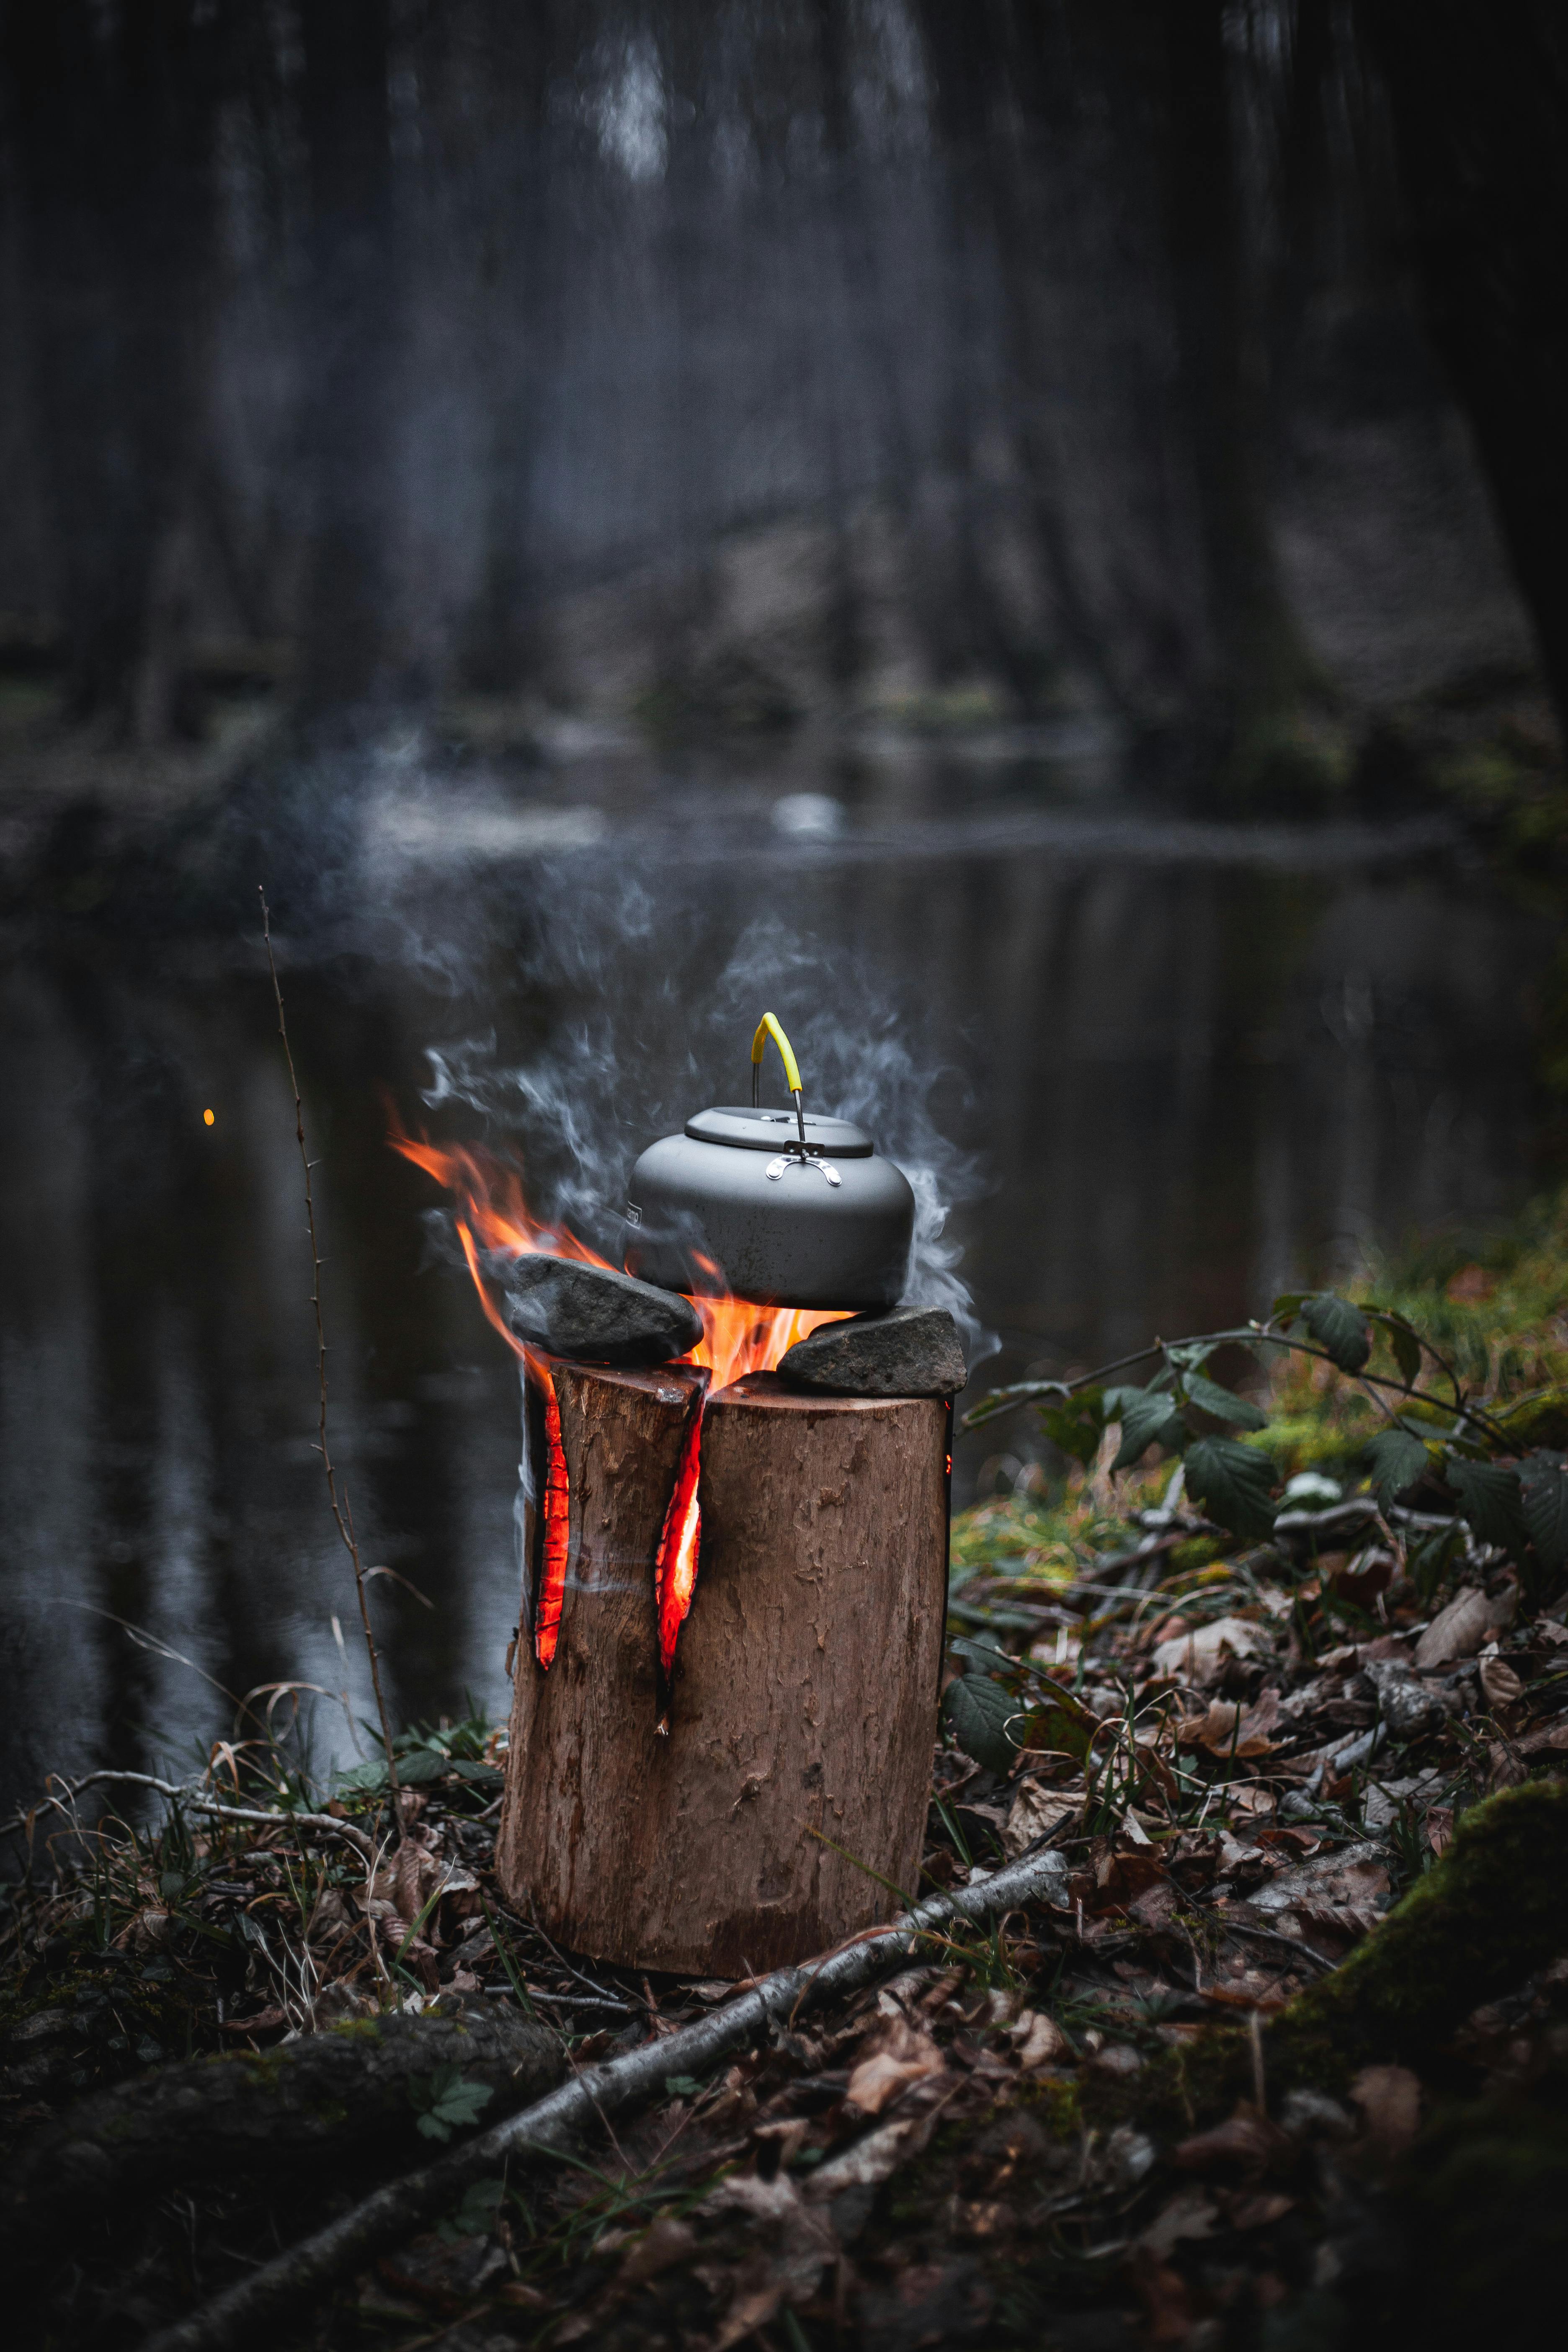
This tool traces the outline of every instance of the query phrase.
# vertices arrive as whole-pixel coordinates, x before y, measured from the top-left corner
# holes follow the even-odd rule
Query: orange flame
[[[480,1265],[480,1253],[515,1256],[541,1253],[619,1271],[564,1227],[549,1225],[534,1218],[525,1203],[520,1170],[477,1147],[443,1148],[405,1135],[395,1123],[391,1138],[395,1149],[458,1196],[462,1205],[454,1213],[457,1233],[485,1313],[508,1345],[542,1375],[543,1360],[508,1328]],[[696,1263],[716,1286],[714,1292],[689,1294],[703,1324],[703,1338],[681,1360],[710,1370],[715,1391],[758,1371],[772,1370],[788,1348],[844,1311],[768,1307],[722,1291],[722,1271],[713,1261],[699,1256]]]
[[[564,1227],[543,1224],[528,1210],[519,1170],[477,1147],[442,1148],[405,1134],[394,1120],[393,1147],[460,1199],[453,1222],[487,1319],[524,1363],[545,1400],[547,1465],[542,1497],[542,1561],[534,1629],[534,1650],[542,1669],[550,1667],[557,1644],[567,1573],[569,1495],[557,1402],[547,1356],[525,1345],[507,1326],[481,1265],[480,1254],[517,1257],[537,1252],[616,1270]],[[716,1287],[689,1297],[702,1321],[703,1338],[680,1361],[709,1370],[713,1391],[774,1367],[791,1345],[843,1312],[764,1307],[723,1291],[721,1268],[700,1255],[697,1264]],[[700,1424],[706,1396],[695,1408],[656,1555],[656,1586],[661,1672],[668,1686],[680,1628],[692,1604],[700,1546]]]

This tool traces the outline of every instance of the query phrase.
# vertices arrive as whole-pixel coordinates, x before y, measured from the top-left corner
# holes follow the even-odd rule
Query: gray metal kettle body
[[[627,1213],[632,1233],[624,1259],[628,1272],[669,1289],[730,1292],[762,1304],[861,1312],[897,1305],[906,1280],[914,1219],[914,1195],[900,1169],[877,1155],[870,1135],[847,1120],[805,1115],[801,1076],[788,1040],[773,1013],[766,1013],[752,1040],[752,1105],[714,1107],[688,1120],[683,1134],[665,1137],[644,1151],[633,1171]],[[794,1104],[793,1113],[763,1108],[760,1102],[761,1063],[770,1036],[778,1048]]]
[[[628,1214],[633,1229],[625,1257],[627,1271],[665,1287],[685,1291],[723,1289],[759,1302],[793,1307],[863,1310],[894,1306],[905,1285],[914,1218],[914,1195],[901,1170],[876,1153],[870,1137],[848,1121],[742,1107],[720,1107],[703,1112],[641,1153],[632,1174]]]

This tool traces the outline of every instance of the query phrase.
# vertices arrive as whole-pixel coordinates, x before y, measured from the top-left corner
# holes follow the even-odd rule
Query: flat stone
[[[551,1354],[619,1368],[652,1366],[685,1354],[703,1335],[700,1314],[686,1297],[613,1270],[541,1253],[521,1256],[507,1276],[506,1320],[520,1339]]]
[[[966,1386],[967,1370],[955,1320],[946,1309],[909,1306],[882,1313],[862,1314],[819,1328],[786,1351],[776,1368],[783,1381],[797,1388],[850,1396],[886,1397],[951,1395]]]

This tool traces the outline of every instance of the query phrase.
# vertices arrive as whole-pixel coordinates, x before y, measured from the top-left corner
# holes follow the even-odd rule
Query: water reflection
[[[980,1315],[1002,1341],[984,1380],[1080,1360],[1251,1309],[1301,1270],[1327,1271],[1415,1224],[1509,1209],[1529,1191],[1531,1103],[1522,1006],[1541,943],[1426,834],[1373,838],[1175,826],[995,792],[889,806],[816,779],[845,818],[771,828],[767,813],[801,778],[668,813],[606,787],[570,837],[547,796],[510,810],[511,835],[414,829],[373,794],[360,858],[374,885],[347,948],[284,971],[321,1178],[334,1434],[367,1553],[419,1589],[378,1585],[394,1712],[404,1717],[502,1704],[502,1662],[515,1607],[510,1508],[518,1430],[514,1370],[466,1285],[429,1247],[426,1180],[385,1148],[385,1095],[416,1111],[430,1045],[494,1034],[496,1061],[578,1068],[601,1135],[630,1154],[674,1116],[733,1092],[744,1046],[713,1024],[714,979],[760,919],[802,947],[778,1008],[790,1025],[848,970],[873,973],[939,1076],[931,1107],[985,1187],[953,1213]],[[5,1529],[4,1778],[7,1804],[49,1770],[182,1763],[233,1725],[231,1693],[303,1684],[321,1752],[347,1758],[370,1700],[353,1632],[353,1598],[316,1458],[309,1269],[290,1109],[262,965],[237,929],[233,950],[162,961],[16,952],[5,968],[0,1520]],[[548,1135],[528,1133],[542,1182],[572,1168]],[[973,1480],[991,1441],[960,1454],[960,1483]]]

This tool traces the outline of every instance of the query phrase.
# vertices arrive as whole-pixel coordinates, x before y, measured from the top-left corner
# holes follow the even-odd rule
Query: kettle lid
[[[795,1111],[738,1106],[724,1106],[707,1108],[686,1121],[684,1133],[690,1139],[706,1143],[777,1154],[798,1137]],[[835,1118],[807,1114],[804,1120],[807,1150],[835,1159],[869,1158],[875,1153],[872,1138],[853,1122]]]

